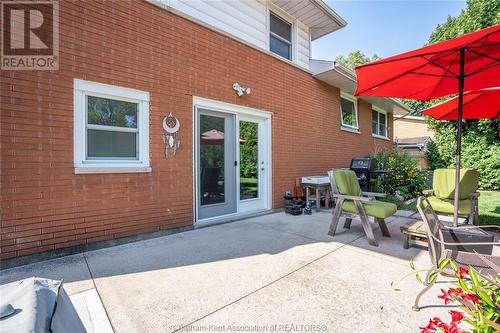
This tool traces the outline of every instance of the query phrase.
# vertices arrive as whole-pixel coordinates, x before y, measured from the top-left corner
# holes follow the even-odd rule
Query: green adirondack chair
[[[350,170],[337,169],[339,170],[332,170],[328,172],[332,189],[332,195],[336,202],[329,231],[329,235],[334,236],[341,216],[347,216],[343,228],[350,228],[352,217],[359,216],[364,230],[371,245],[378,246],[378,242],[375,238],[368,216],[374,217],[374,221],[378,223],[384,236],[390,237],[389,231],[385,223],[385,218],[394,215],[397,209],[396,204],[375,200],[376,197],[385,197],[384,193],[362,192],[357,179],[355,172]]]
[[[442,215],[453,215],[454,211],[455,169],[435,169],[433,175],[433,189],[424,193],[435,212]],[[477,170],[469,169],[460,169],[460,198],[458,210],[459,216],[468,218],[469,223],[475,225],[479,225],[478,202],[479,192],[477,192],[479,179],[479,174]]]

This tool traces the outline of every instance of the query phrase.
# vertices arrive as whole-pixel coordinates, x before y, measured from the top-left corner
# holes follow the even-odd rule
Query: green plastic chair
[[[443,215],[453,215],[454,211],[455,176],[456,174],[455,169],[435,169],[433,175],[433,190],[424,192],[428,201],[436,213]],[[460,197],[458,211],[459,216],[464,217],[468,217],[469,223],[475,225],[479,225],[478,202],[479,192],[477,192],[479,179],[479,174],[477,170],[469,169],[460,169]]]
[[[392,203],[380,201],[376,201],[374,197],[385,197],[384,193],[362,192],[359,185],[355,172],[351,170],[332,170],[328,172],[332,189],[332,195],[336,203],[328,235],[334,236],[341,216],[345,214],[346,218],[344,228],[349,229],[351,224],[353,215],[360,217],[363,228],[367,236],[369,244],[374,246],[378,246],[378,242],[375,238],[368,216],[374,217],[374,221],[378,223],[382,232],[383,236],[390,237],[389,231],[385,223],[385,218],[393,215],[397,210],[397,206]]]

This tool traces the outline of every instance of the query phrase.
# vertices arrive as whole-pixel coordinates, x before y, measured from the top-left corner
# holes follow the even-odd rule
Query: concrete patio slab
[[[91,252],[87,254],[88,261],[104,303],[116,330],[130,331],[132,326],[135,331],[167,330],[173,327],[179,327],[199,318],[200,313],[209,313],[269,283],[342,245],[336,242],[325,243],[283,232],[247,220],[155,239]],[[137,295],[141,301],[130,295]]]
[[[195,327],[190,325],[224,325],[319,324],[328,332],[352,331],[361,332],[415,332],[431,315],[446,312],[446,309],[425,309],[418,313],[411,311],[411,304],[421,286],[411,277],[401,283],[401,292],[392,291],[389,284],[409,272],[408,261],[415,260],[421,268],[430,265],[427,252],[418,248],[403,249],[399,226],[408,220],[402,217],[388,219],[388,226],[392,234],[390,238],[383,237],[377,225],[373,225],[380,247],[369,246],[359,221],[354,220],[350,229],[344,229],[341,220],[335,238],[327,235],[331,214],[327,212],[315,212],[310,216],[294,216],[278,213],[146,240],[88,252],[83,254],[10,269],[2,272],[2,283],[31,275],[64,278],[70,293],[90,289],[95,285],[115,332],[167,332]],[[438,304],[435,294],[437,289],[422,299],[424,303]]]
[[[433,315],[445,315],[449,309],[424,309],[419,312],[413,312],[410,306],[419,287],[415,280],[411,277],[400,284],[401,292],[394,291],[390,286],[390,282],[403,276],[409,271],[406,267],[387,260],[366,255],[357,251],[355,247],[347,245],[267,287],[196,322],[185,328],[185,331],[218,326],[223,327],[253,327],[279,325],[299,327],[303,325],[315,325],[328,332],[415,332]],[[437,287],[422,298],[422,304],[436,304],[436,293],[440,289]]]
[[[412,219],[403,217],[392,217],[387,219],[387,226],[391,235],[391,238],[383,237],[380,231],[374,232],[379,242],[379,247],[375,248],[367,243],[366,238],[361,238],[354,241],[351,245],[360,250],[367,250],[363,252],[372,256],[379,257],[383,256],[386,260],[391,260],[397,263],[401,263],[407,266],[410,261],[421,263],[430,264],[430,258],[427,251],[416,247],[411,247],[408,249],[403,249],[403,235],[399,227],[407,223]],[[353,220],[352,226],[351,228],[357,227],[361,228],[360,221]]]
[[[334,238],[328,235],[329,226],[332,215],[331,210],[323,210],[319,212],[315,212],[311,215],[304,215],[294,216],[283,213],[270,214],[249,220],[262,226],[275,229],[281,232],[290,233],[299,236],[308,238],[313,240],[325,242],[336,242],[345,244],[361,236],[365,236],[361,226],[355,227],[349,230],[343,228],[344,219],[338,225],[336,236]],[[379,227],[374,225],[375,229]]]

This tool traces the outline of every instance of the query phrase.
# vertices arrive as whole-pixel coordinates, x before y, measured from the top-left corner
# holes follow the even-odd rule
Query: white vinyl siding
[[[266,12],[267,12],[266,4],[258,1],[232,1],[189,0],[161,0],[161,2],[183,13],[250,43],[262,48],[267,48],[266,26],[267,22]]]
[[[269,24],[269,15],[271,11],[275,11],[277,8],[265,0],[246,0],[242,1],[228,0],[148,0],[158,2],[165,6],[177,11],[218,30],[229,34],[241,40],[266,51],[270,51]],[[275,13],[284,18],[293,25],[292,30],[292,62],[304,68],[309,69],[310,47],[310,34],[309,27],[292,17],[288,17],[281,9]]]
[[[295,62],[300,66],[305,68],[309,68],[310,52],[310,35],[309,28],[305,25],[297,21],[296,28],[296,60]]]

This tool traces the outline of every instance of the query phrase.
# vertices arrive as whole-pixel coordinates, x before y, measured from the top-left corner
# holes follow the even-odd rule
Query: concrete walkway
[[[252,331],[297,332],[304,331],[349,332],[416,332],[434,315],[445,315],[449,308],[439,307],[426,308],[419,312],[412,312],[411,307],[414,297],[421,287],[413,276],[400,283],[400,292],[392,290],[389,284],[410,272],[409,261],[413,259],[418,267],[427,268],[430,264],[427,252],[414,248],[404,250],[399,226],[409,221],[406,217],[390,218],[388,226],[393,237],[384,239],[378,227],[374,226],[379,248],[368,245],[359,221],[353,221],[351,230],[344,230],[340,222],[337,236],[332,238],[327,235],[331,212],[316,212],[311,216],[293,216],[277,213],[240,221],[137,242],[28,265],[2,271],[0,282],[5,283],[34,275],[65,280],[65,290],[71,295],[95,290],[100,298],[115,332],[169,332],[177,330],[192,331]],[[439,286],[422,298],[422,304],[442,304],[436,297]]]

